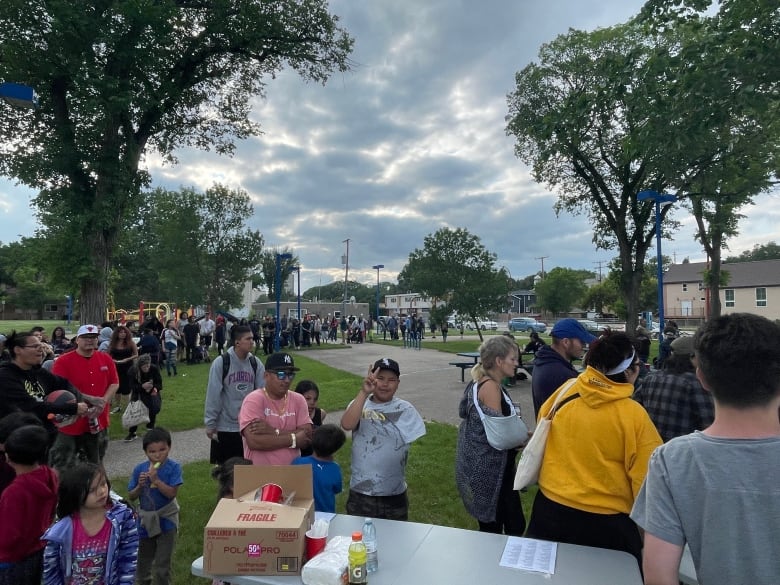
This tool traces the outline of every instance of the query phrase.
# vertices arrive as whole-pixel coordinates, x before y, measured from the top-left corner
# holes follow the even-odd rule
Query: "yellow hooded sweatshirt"
[[[636,496],[646,476],[649,458],[655,448],[662,444],[662,440],[645,409],[631,398],[634,389],[632,384],[613,382],[597,370],[588,367],[576,380],[562,398],[578,393],[580,397],[567,402],[554,416],[547,442],[538,485],[546,497],[560,504],[587,512],[602,514],[630,513]],[[542,406],[538,417],[546,416],[554,402],[557,391]]]

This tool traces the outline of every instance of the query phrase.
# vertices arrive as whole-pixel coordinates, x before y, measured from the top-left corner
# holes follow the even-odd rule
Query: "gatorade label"
[[[366,583],[366,567],[363,563],[358,565],[354,565],[350,567],[350,577],[349,581],[350,585],[361,585]]]

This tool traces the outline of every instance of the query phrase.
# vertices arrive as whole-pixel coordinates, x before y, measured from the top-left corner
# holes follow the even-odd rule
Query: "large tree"
[[[435,301],[444,300],[449,313],[455,312],[473,322],[481,337],[481,332],[477,324],[477,319],[506,308],[509,289],[509,275],[505,268],[496,266],[497,256],[485,248],[478,237],[463,228],[443,228],[425,237],[423,246],[410,253],[408,262],[399,274],[399,288],[417,292]]]
[[[592,273],[561,267],[556,267],[545,274],[545,278],[536,285],[537,305],[554,314],[568,312],[576,305],[582,302],[587,290],[585,279],[592,277]]]
[[[652,112],[652,105],[638,88],[644,82],[639,74],[652,53],[652,44],[640,27],[623,25],[590,33],[574,30],[541,47],[538,63],[532,63],[516,75],[516,88],[508,97],[509,112],[507,133],[516,137],[515,155],[532,167],[534,178],[558,192],[556,212],[587,214],[594,229],[593,243],[601,249],[618,249],[621,270],[619,288],[626,302],[628,326],[632,331],[636,324],[640,289],[646,256],[655,239],[654,203],[637,201],[637,193],[644,190],[664,191],[668,182],[651,164],[651,151],[643,149],[639,139],[640,129]],[[669,207],[661,210],[662,219],[666,217]],[[674,224],[666,222],[668,229]]]
[[[224,310],[239,306],[243,287],[260,261],[263,239],[258,231],[247,229],[246,224],[253,214],[253,208],[246,192],[217,184],[202,193],[188,187],[175,192],[158,189],[149,194],[145,213],[139,214],[138,221],[130,228],[117,257],[117,279],[114,296],[118,307],[135,306],[139,300],[150,299],[173,302],[181,306],[196,304]]]
[[[643,73],[645,92],[653,103],[654,114],[641,129],[643,142],[655,145],[656,161],[674,190],[683,197],[683,204],[695,218],[697,225],[696,237],[701,243],[710,261],[707,284],[711,289],[710,317],[720,315],[719,299],[721,254],[729,238],[737,235],[741,208],[752,203],[755,196],[770,189],[780,161],[780,123],[776,96],[780,83],[776,54],[780,37],[780,11],[771,3],[726,1],[721,2],[721,10],[713,14],[690,11],[667,2],[649,2],[642,17],[660,40]],[[681,4],[701,7],[702,3],[693,1]]]
[[[139,205],[141,189],[150,179],[142,164],[145,154],[156,153],[173,162],[175,149],[186,146],[232,153],[234,141],[260,132],[257,124],[249,119],[251,97],[263,95],[265,80],[288,64],[306,79],[324,83],[333,71],[346,71],[352,41],[322,0],[209,0],[107,0],[100,2],[6,0],[0,3],[0,79],[22,82],[37,88],[41,105],[36,111],[19,111],[0,105],[0,172],[41,191],[35,202],[49,237],[59,239],[49,258],[55,278],[79,282],[82,320],[102,320],[112,259],[127,211]]]

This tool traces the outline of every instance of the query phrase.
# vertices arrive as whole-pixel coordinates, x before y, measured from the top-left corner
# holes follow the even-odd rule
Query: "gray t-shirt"
[[[365,404],[358,427],[351,432],[353,438],[350,488],[359,493],[372,496],[387,496],[401,494],[406,490],[405,469],[410,444],[425,434],[426,430],[423,420],[412,404],[402,399],[394,398],[386,403],[376,403],[369,399]]]
[[[631,516],[638,525],[661,540],[677,545],[689,544],[700,585],[727,584],[776,585],[780,582],[780,556],[775,539],[780,529],[780,437],[761,439],[736,439],[714,438],[697,431],[674,439],[657,449],[651,457],[647,476],[634,505]]]

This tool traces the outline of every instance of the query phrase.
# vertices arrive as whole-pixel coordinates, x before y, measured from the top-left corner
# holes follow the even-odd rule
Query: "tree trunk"
[[[707,319],[721,316],[721,306],[719,294],[721,282],[722,264],[722,231],[716,230],[712,233],[711,242],[711,263],[709,269],[709,282],[707,283],[710,293],[710,310]]]
[[[625,300],[627,313],[626,318],[626,333],[633,335],[638,324],[639,300],[639,295],[642,272],[638,272],[629,268],[623,271],[624,276],[620,279],[623,281],[622,288],[625,295]]]
[[[91,238],[91,256],[93,274],[82,278],[80,286],[81,292],[79,304],[80,320],[82,324],[88,323],[98,325],[105,321],[107,317],[106,309],[107,305],[108,277],[110,270],[110,266],[112,245],[109,241],[104,230],[99,228],[87,236]]]

